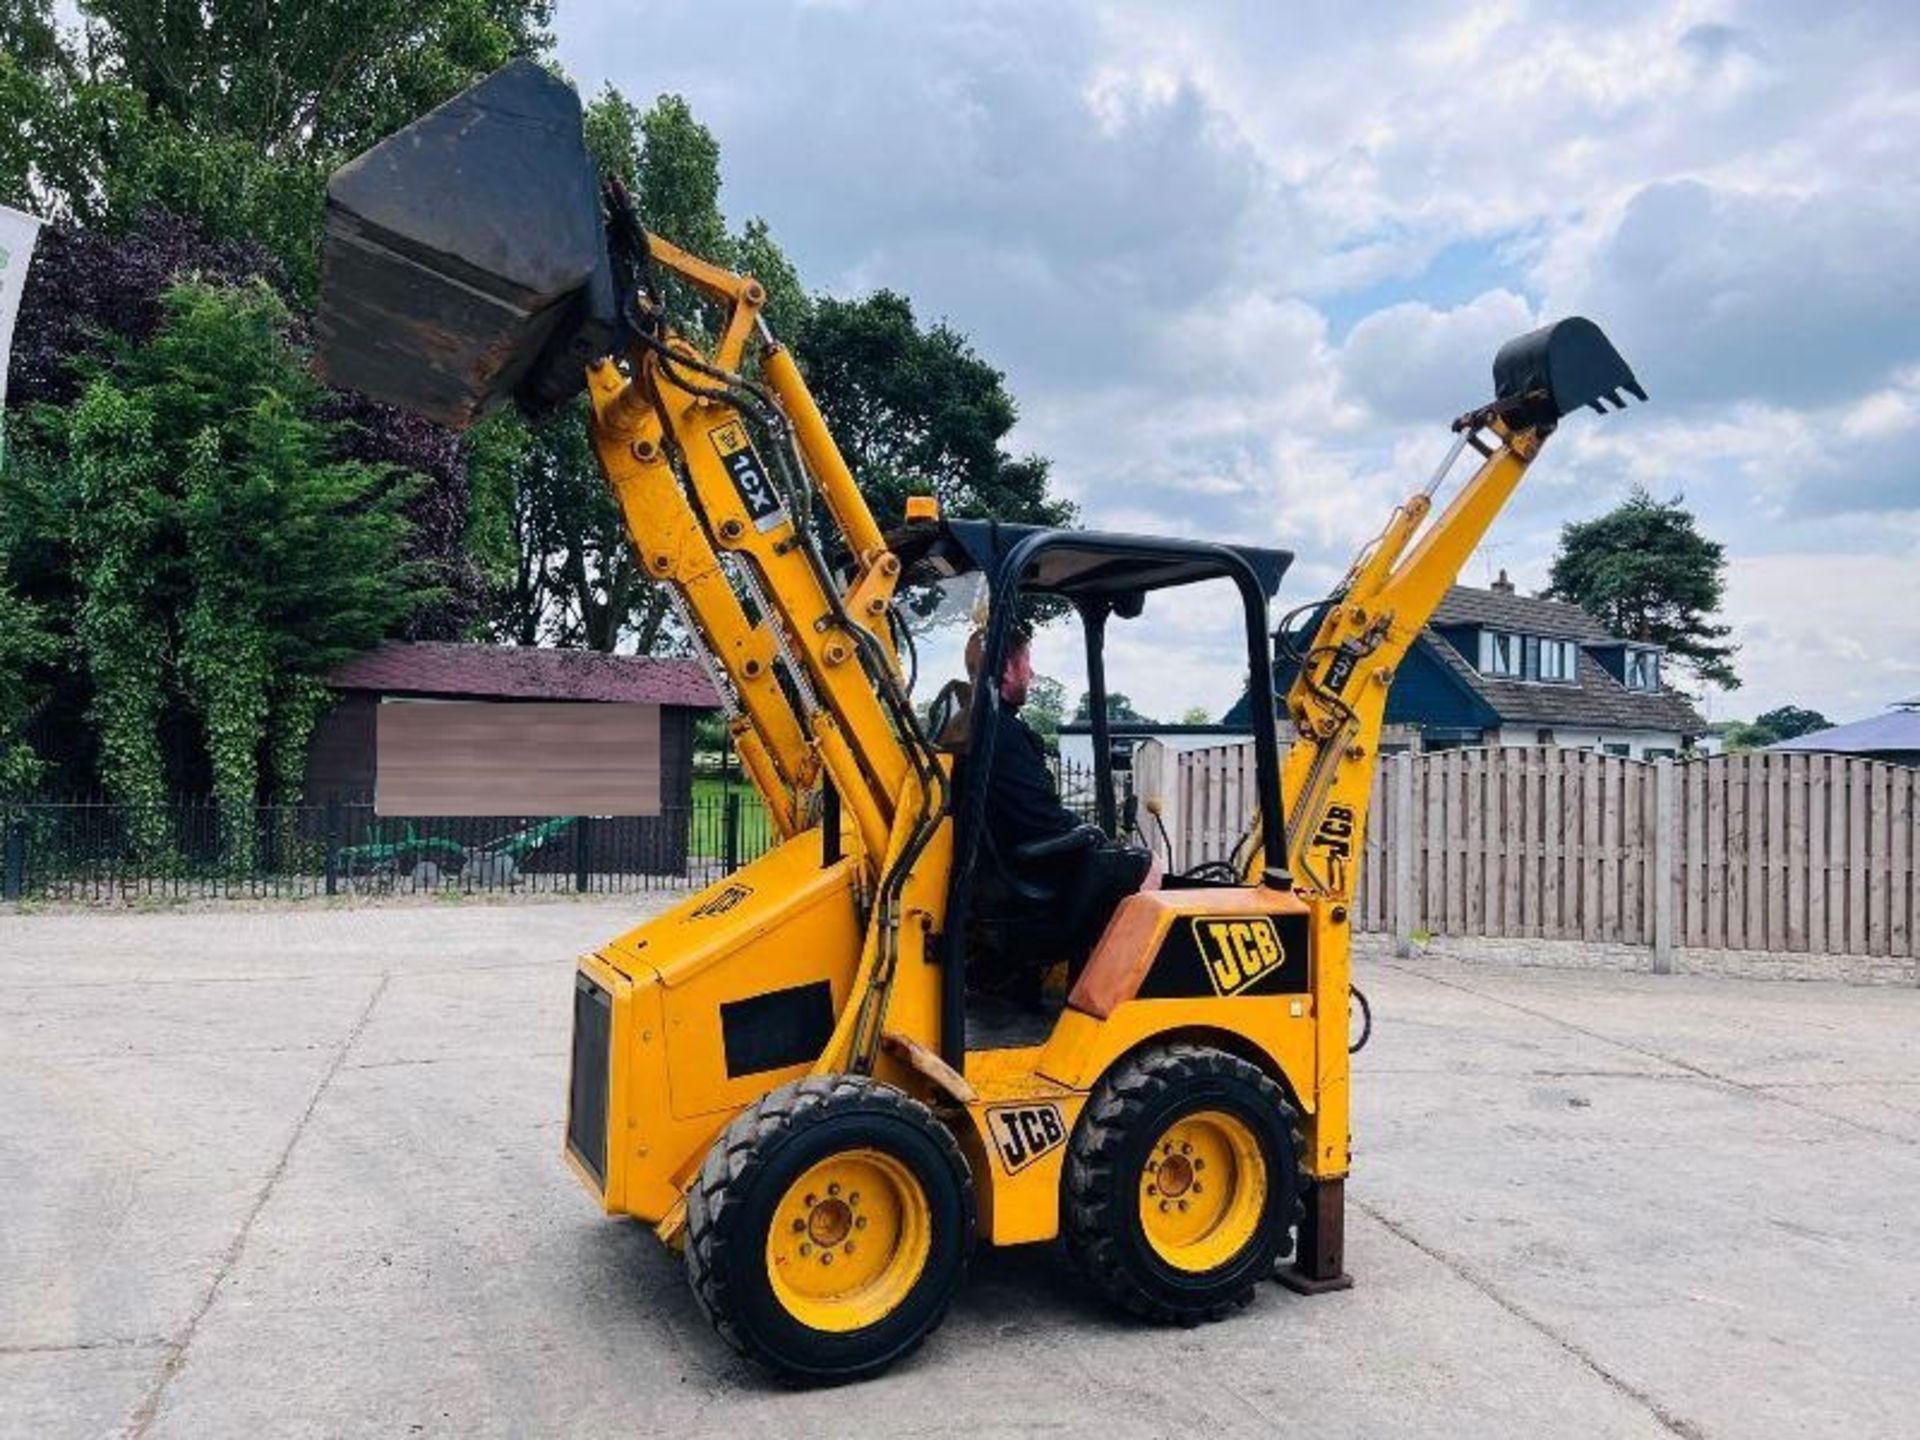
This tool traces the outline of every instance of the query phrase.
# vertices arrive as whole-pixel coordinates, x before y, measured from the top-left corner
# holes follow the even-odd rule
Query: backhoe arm
[[[1289,867],[1299,888],[1343,904],[1351,901],[1357,882],[1379,740],[1392,681],[1411,646],[1565,414],[1585,406],[1602,412],[1602,397],[1622,409],[1621,389],[1645,400],[1645,392],[1597,326],[1576,317],[1522,336],[1502,348],[1494,363],[1497,400],[1453,422],[1458,439],[1428,485],[1397,506],[1379,538],[1361,552],[1328,602],[1311,640],[1303,650],[1284,707],[1298,737],[1289,750],[1282,775],[1282,800],[1287,822]],[[1481,464],[1439,516],[1430,520],[1435,494],[1462,451],[1470,445],[1482,456]]]

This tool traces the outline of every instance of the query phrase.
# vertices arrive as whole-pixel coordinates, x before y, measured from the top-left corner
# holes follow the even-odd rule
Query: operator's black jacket
[[[1078,819],[1061,804],[1040,737],[1019,715],[1014,707],[1003,703],[996,708],[995,740],[990,768],[986,814],[988,832],[998,853],[1008,860],[1019,845],[1065,833],[1077,827]]]

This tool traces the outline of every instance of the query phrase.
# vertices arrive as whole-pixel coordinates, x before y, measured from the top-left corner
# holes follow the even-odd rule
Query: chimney
[[[1490,589],[1494,592],[1507,595],[1512,595],[1516,593],[1516,588],[1503,567],[1498,573],[1498,577],[1492,582]]]

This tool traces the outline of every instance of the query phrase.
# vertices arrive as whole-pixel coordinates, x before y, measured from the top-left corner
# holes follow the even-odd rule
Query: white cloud
[[[1813,7],[1796,0],[1621,0],[1493,0],[1468,7],[1141,0],[800,7],[764,0],[729,7],[727,30],[751,42],[715,48],[710,4],[570,2],[558,15],[562,60],[592,86],[611,78],[637,98],[679,90],[722,141],[730,209],[765,215],[811,284],[847,290],[889,284],[962,329],[1010,378],[1024,416],[1016,439],[1047,454],[1088,522],[1297,548],[1292,599],[1330,582],[1400,494],[1422,483],[1446,442],[1445,421],[1486,395],[1497,344],[1542,319],[1577,309],[1605,326],[1653,394],[1644,411],[1569,420],[1465,574],[1479,581],[1496,565],[1538,585],[1562,523],[1596,513],[1635,485],[1686,499],[1730,556],[1729,603],[1748,687],[1719,705],[1728,714],[1917,688],[1905,668],[1920,651],[1920,605],[1903,576],[1920,571],[1920,268],[1908,255],[1920,212],[1920,8],[1898,2]],[[1213,700],[1231,656],[1185,622],[1159,642],[1142,706],[1166,713]]]

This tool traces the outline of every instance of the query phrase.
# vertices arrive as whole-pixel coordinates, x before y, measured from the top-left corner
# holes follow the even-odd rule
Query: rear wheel
[[[787,1378],[811,1384],[855,1379],[876,1373],[917,1346],[941,1321],[960,1280],[975,1237],[973,1190],[966,1162],[949,1131],[919,1101],[866,1076],[808,1079],[776,1090],[737,1117],[713,1148],[689,1197],[687,1260],[692,1288],[717,1331],[737,1350]]]
[[[1221,1317],[1250,1301],[1257,1281],[1269,1273],[1300,1213],[1304,1149],[1296,1113],[1277,1084],[1255,1066],[1223,1051],[1188,1044],[1146,1050],[1102,1079],[1076,1128],[1066,1164],[1066,1229],[1070,1249],[1083,1273],[1116,1304],[1155,1321],[1190,1324]]]

